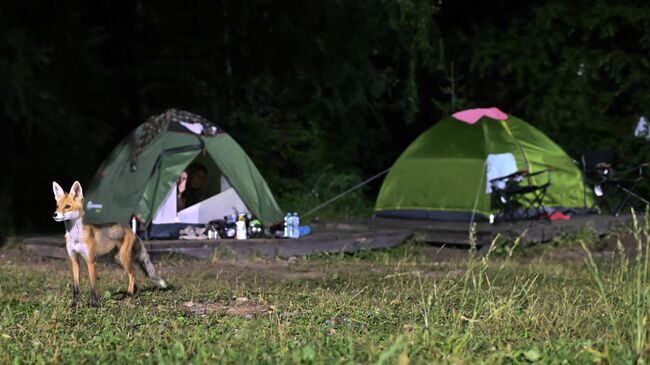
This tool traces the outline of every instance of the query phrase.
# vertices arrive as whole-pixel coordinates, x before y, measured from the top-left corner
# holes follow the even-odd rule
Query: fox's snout
[[[74,220],[80,217],[81,213],[77,210],[72,210],[61,212],[57,210],[53,214],[53,219],[58,222],[69,220]]]
[[[55,211],[53,214],[53,219],[58,222],[60,222],[68,219],[65,214],[61,213],[62,212]]]

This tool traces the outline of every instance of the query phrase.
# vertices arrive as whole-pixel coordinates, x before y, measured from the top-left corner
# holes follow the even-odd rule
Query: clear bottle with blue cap
[[[291,236],[291,213],[289,212],[287,212],[284,217],[284,233],[283,237],[288,238],[292,237]]]
[[[299,220],[299,216],[297,212],[294,212],[292,218],[292,238],[299,238],[300,236]]]

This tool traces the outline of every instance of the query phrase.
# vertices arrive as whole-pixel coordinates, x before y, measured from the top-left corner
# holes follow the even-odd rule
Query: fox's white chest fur
[[[83,223],[82,225],[81,219],[77,219],[73,221],[66,221],[66,247],[68,255],[71,256],[76,253],[81,255],[85,258],[89,257],[88,256],[88,249],[86,245],[82,241]]]

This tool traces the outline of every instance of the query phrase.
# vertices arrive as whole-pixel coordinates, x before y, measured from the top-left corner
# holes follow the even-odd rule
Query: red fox
[[[167,284],[158,274],[141,240],[130,230],[128,226],[115,223],[96,225],[84,223],[83,194],[80,182],[74,181],[69,193],[65,193],[58,183],[53,182],[53,191],[57,206],[53,216],[54,220],[65,223],[66,232],[65,236],[67,252],[71,262],[73,285],[73,297],[72,308],[79,307],[79,264],[78,257],[81,256],[87,264],[91,293],[89,304],[94,306],[98,304],[98,298],[96,292],[96,273],[95,258],[117,250],[115,257],[127,273],[129,281],[127,291],[128,295],[133,295],[135,288],[135,277],[132,263],[134,259],[141,267],[146,275],[161,288],[167,288]]]

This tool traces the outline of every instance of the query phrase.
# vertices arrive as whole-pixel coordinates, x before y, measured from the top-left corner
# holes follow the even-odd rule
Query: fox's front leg
[[[80,300],[79,281],[79,265],[78,258],[76,253],[73,253],[69,256],[71,261],[71,269],[73,284],[73,299],[71,307],[76,309],[79,305]]]
[[[90,306],[96,306],[99,302],[96,292],[96,269],[95,260],[92,256],[87,259],[87,266],[89,275],[89,279],[91,292],[91,296],[89,302]]]

